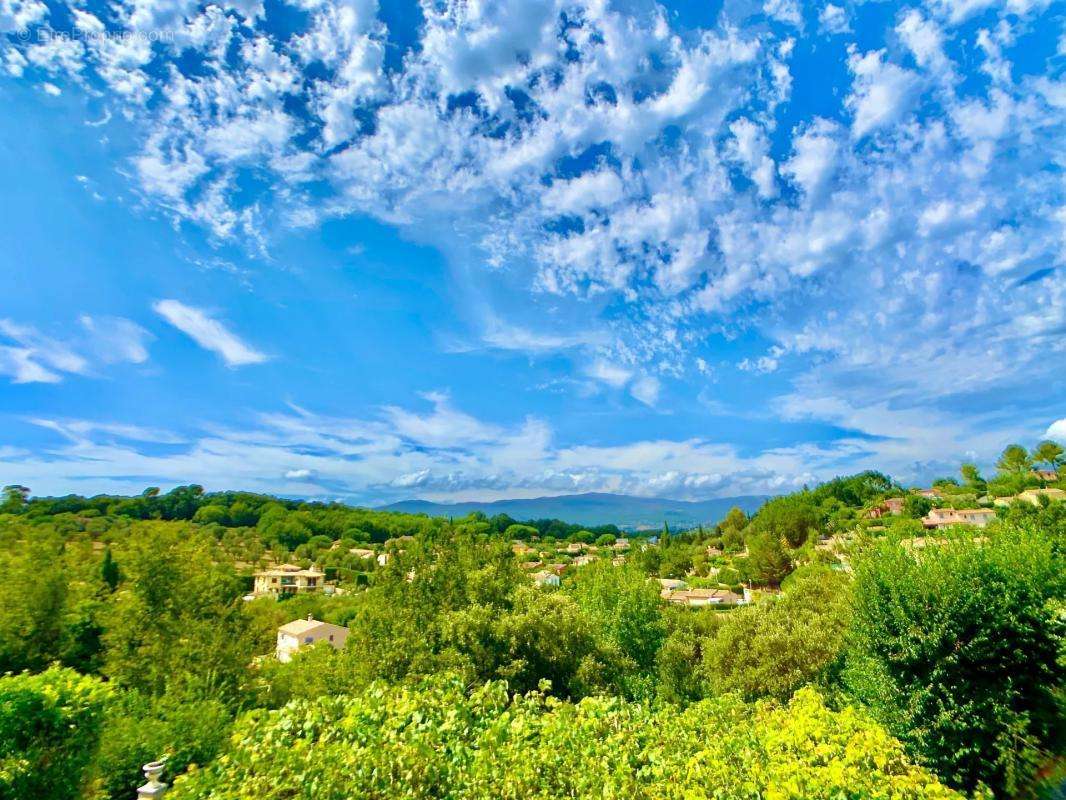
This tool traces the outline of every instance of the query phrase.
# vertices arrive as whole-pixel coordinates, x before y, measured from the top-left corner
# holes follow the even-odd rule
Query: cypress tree
[[[105,551],[103,561],[101,567],[101,577],[104,583],[108,586],[110,591],[115,591],[120,580],[120,572],[118,563],[114,559],[109,546]]]

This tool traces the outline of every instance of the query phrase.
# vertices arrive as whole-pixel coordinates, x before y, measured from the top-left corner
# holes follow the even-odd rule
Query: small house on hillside
[[[545,570],[536,573],[532,576],[536,585],[543,587],[544,586],[549,586],[556,587],[560,586],[560,577],[553,572]]]
[[[672,603],[689,607],[700,607],[712,605],[736,605],[745,603],[745,597],[730,590],[718,588],[712,589],[700,589],[699,588],[674,591],[664,589],[661,594],[664,599]]]
[[[1016,497],[1036,505],[1040,505],[1040,498],[1045,497],[1052,502],[1061,502],[1066,500],[1066,491],[1056,488],[1032,488],[1022,492]]]
[[[292,564],[284,564],[254,574],[254,594],[258,596],[274,596],[318,592],[322,587],[325,574],[312,566],[308,570]]]
[[[930,510],[929,514],[921,520],[925,528],[932,529],[938,529],[950,527],[956,525],[969,525],[977,527],[984,527],[995,518],[995,511],[991,509],[960,509],[936,508]]]
[[[902,497],[892,497],[885,499],[875,506],[870,509],[867,513],[868,517],[874,519],[878,519],[888,515],[892,515],[897,516],[903,513],[905,499]]]
[[[277,635],[276,656],[279,661],[288,662],[296,652],[302,648],[324,641],[329,642],[336,650],[343,649],[349,633],[348,628],[313,619],[312,615],[308,615],[306,619],[298,619],[279,627]]]

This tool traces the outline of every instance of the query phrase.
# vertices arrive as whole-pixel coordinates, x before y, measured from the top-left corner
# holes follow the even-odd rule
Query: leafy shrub
[[[1066,673],[1061,657],[1066,642],[1060,610],[1066,574],[1061,551],[1043,534],[1005,527],[989,539],[962,535],[920,550],[906,549],[891,539],[878,544],[856,561],[853,640],[845,676],[850,689],[925,763],[950,784],[971,791],[983,784],[1007,797],[1030,781],[1039,763],[1064,742],[1063,709],[1059,702]]]
[[[461,681],[439,675],[415,688],[375,684],[359,696],[297,701],[276,712],[253,711],[238,722],[229,752],[207,767],[176,779],[170,800],[279,800],[283,798],[464,798],[468,800],[518,800],[522,798],[592,798],[690,800],[698,798],[771,798],[786,800],[844,798],[957,798],[930,774],[908,762],[898,742],[857,710],[830,711],[814,690],[802,689],[787,706],[765,703],[751,706],[733,697],[701,701],[681,712],[613,698],[591,697],[574,704],[535,693],[510,698],[504,684],[492,682],[472,691]]]
[[[88,768],[94,757],[110,690],[98,679],[82,676],[70,669],[53,667],[37,675],[23,674],[0,677],[0,800],[27,800],[31,798],[47,798],[51,800],[71,800],[79,796]]]

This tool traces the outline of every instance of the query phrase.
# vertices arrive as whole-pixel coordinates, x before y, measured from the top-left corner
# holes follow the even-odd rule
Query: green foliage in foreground
[[[1066,738],[1062,700],[1066,641],[1062,602],[1066,581],[1062,552],[1051,537],[1022,528],[1002,530],[985,542],[966,534],[920,551],[908,550],[895,541],[882,541],[856,561],[852,639],[847,676],[848,687],[856,698],[866,703],[920,760],[951,784],[971,791],[983,783],[1001,796],[1014,796],[1030,782],[1037,769]]]
[[[47,798],[51,800],[69,800],[80,796],[87,769],[93,760],[110,691],[101,681],[61,668],[51,668],[37,675],[24,674],[0,677],[0,800],[27,800],[31,798]]]
[[[909,763],[897,741],[856,710],[830,711],[812,689],[800,690],[788,705],[747,705],[733,697],[702,701],[681,711],[597,696],[572,704],[535,693],[511,699],[502,683],[489,683],[471,692],[461,681],[439,676],[414,689],[375,684],[362,694],[295,702],[275,712],[252,711],[237,724],[229,751],[203,770],[194,770],[176,781],[170,800],[295,800],[341,800],[345,798],[450,798],[509,800],[524,798],[672,799],[725,798],[820,800],[851,798],[935,799],[958,797],[927,772]]]

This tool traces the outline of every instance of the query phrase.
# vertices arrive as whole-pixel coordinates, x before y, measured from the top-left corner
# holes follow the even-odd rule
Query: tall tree
[[[1053,441],[1046,440],[1039,443],[1032,453],[1032,459],[1035,463],[1042,464],[1046,464],[1051,470],[1057,470],[1063,462],[1064,447]]]
[[[0,504],[0,513],[19,513],[25,506],[30,492],[29,488],[19,485],[8,485],[3,488],[3,500]]]
[[[1027,473],[1031,466],[1031,459],[1027,450],[1022,446],[1018,444],[1011,444],[1006,447],[997,462],[997,469],[1002,473],[1013,475]]]
[[[977,466],[969,461],[961,465],[960,469],[960,473],[967,486],[975,488],[984,488],[985,482],[981,475]]]

